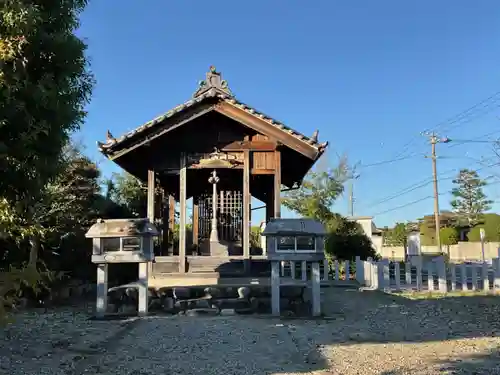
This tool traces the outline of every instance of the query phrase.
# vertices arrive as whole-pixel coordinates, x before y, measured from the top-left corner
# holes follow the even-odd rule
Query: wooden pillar
[[[155,174],[154,170],[148,170],[147,201],[147,216],[149,220],[152,224],[155,224],[155,190],[156,192],[155,185]],[[152,262],[148,262],[148,269],[152,272]],[[154,247],[153,250],[154,253]]]
[[[164,188],[163,192],[163,196],[162,219],[162,244],[161,255],[169,255],[169,241],[170,237],[169,218],[168,192]]]
[[[147,216],[150,221],[150,222],[154,224],[155,214],[155,172],[152,170],[148,170],[148,174],[147,197]]]
[[[169,238],[168,243],[172,242],[172,254],[175,255],[174,252],[174,244],[173,237],[174,239],[175,221],[175,205],[176,203],[175,198],[173,195],[169,195],[168,200],[168,228]]]
[[[250,206],[251,202],[250,189],[250,154],[249,150],[244,150],[244,157],[243,180],[243,244],[243,253],[245,260],[245,271],[249,273],[250,262],[249,264],[250,252]]]
[[[192,218],[192,241],[193,245],[197,248],[198,246],[199,226],[199,210],[198,203],[195,196],[194,198],[193,196]]]
[[[180,163],[179,184],[180,182],[179,191],[180,216],[179,221],[179,272],[182,273],[186,272],[186,199],[187,195],[186,192],[187,172],[186,161],[186,157],[185,153],[182,153]]]
[[[280,151],[275,151],[275,165],[273,197],[274,197],[274,218],[281,218],[281,155]]]

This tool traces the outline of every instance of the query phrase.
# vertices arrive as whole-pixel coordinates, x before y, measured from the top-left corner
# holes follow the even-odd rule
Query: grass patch
[[[485,296],[483,297],[492,296],[500,296],[500,292],[490,291],[484,291],[480,290],[476,291],[468,290],[470,291],[456,291],[444,293],[441,293],[437,291],[430,292],[428,291],[405,291],[397,293],[390,293],[393,295],[413,300],[432,299],[438,299],[454,297],[472,297]]]

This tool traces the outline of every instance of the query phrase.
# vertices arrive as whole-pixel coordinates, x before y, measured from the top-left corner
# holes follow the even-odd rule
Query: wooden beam
[[[316,159],[319,153],[318,149],[311,145],[298,139],[285,129],[281,129],[251,114],[244,110],[225,102],[220,102],[215,108],[216,111],[262,134],[264,134],[278,140],[288,147],[297,151],[312,160]]]
[[[224,152],[239,151],[247,150],[254,151],[269,151],[271,152],[275,150],[277,146],[277,142],[267,141],[250,141],[236,141],[229,144],[224,147],[220,150]]]
[[[273,170],[275,169],[264,169],[252,168],[251,170],[251,174],[254,175],[273,175],[275,171]]]
[[[275,151],[275,163],[274,186],[274,194],[273,192],[274,200],[274,218],[281,218],[281,155],[280,151]]]
[[[186,208],[186,202],[187,198],[186,193],[187,174],[186,161],[186,157],[185,153],[181,153],[181,161],[180,163],[181,167],[179,177],[180,187],[180,195],[179,200],[180,208],[179,231],[179,273],[186,273]]]
[[[251,202],[250,195],[250,154],[249,150],[245,150],[244,153],[243,185],[243,246],[243,254],[246,259],[250,258],[250,206]]]

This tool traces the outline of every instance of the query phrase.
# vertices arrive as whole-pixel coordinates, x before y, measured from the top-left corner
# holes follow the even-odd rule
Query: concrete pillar
[[[138,293],[138,316],[144,316],[148,314],[148,278],[149,270],[148,263],[143,262],[138,265],[139,270],[138,279],[139,284]]]
[[[319,263],[320,262],[316,261],[312,263],[312,316],[321,316],[321,299],[320,286],[321,288],[320,279],[320,268]]]
[[[271,294],[272,310],[272,314],[276,316],[280,316],[280,261],[271,261]]]
[[[105,316],[107,309],[108,301],[107,303],[108,287],[108,264],[97,264],[97,289],[96,312],[96,317],[101,318]]]

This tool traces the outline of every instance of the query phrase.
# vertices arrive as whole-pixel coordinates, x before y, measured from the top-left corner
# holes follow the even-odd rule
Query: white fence
[[[407,262],[392,262],[388,260],[374,261],[370,260],[364,261],[357,259],[357,268],[362,272],[356,272],[356,280],[361,284],[373,289],[384,290],[395,290],[438,291],[442,293],[454,291],[500,290],[500,258],[493,259],[491,263],[464,263],[460,264],[446,263],[443,257],[438,257],[427,263],[423,263],[422,258],[417,257]]]
[[[438,291],[442,293],[453,291],[500,291],[500,258],[495,258],[491,262],[477,263],[465,263],[457,264],[445,262],[443,257],[438,257],[426,262],[421,257],[413,257],[411,261],[403,262],[385,260],[375,261],[370,259],[363,261],[357,257],[355,263],[347,261],[340,262],[336,260],[330,264],[325,260],[321,268],[321,280],[323,284],[357,282],[362,285],[375,290],[395,291],[400,290],[427,291]],[[304,281],[309,280],[310,276],[309,262],[282,262],[281,276]]]

